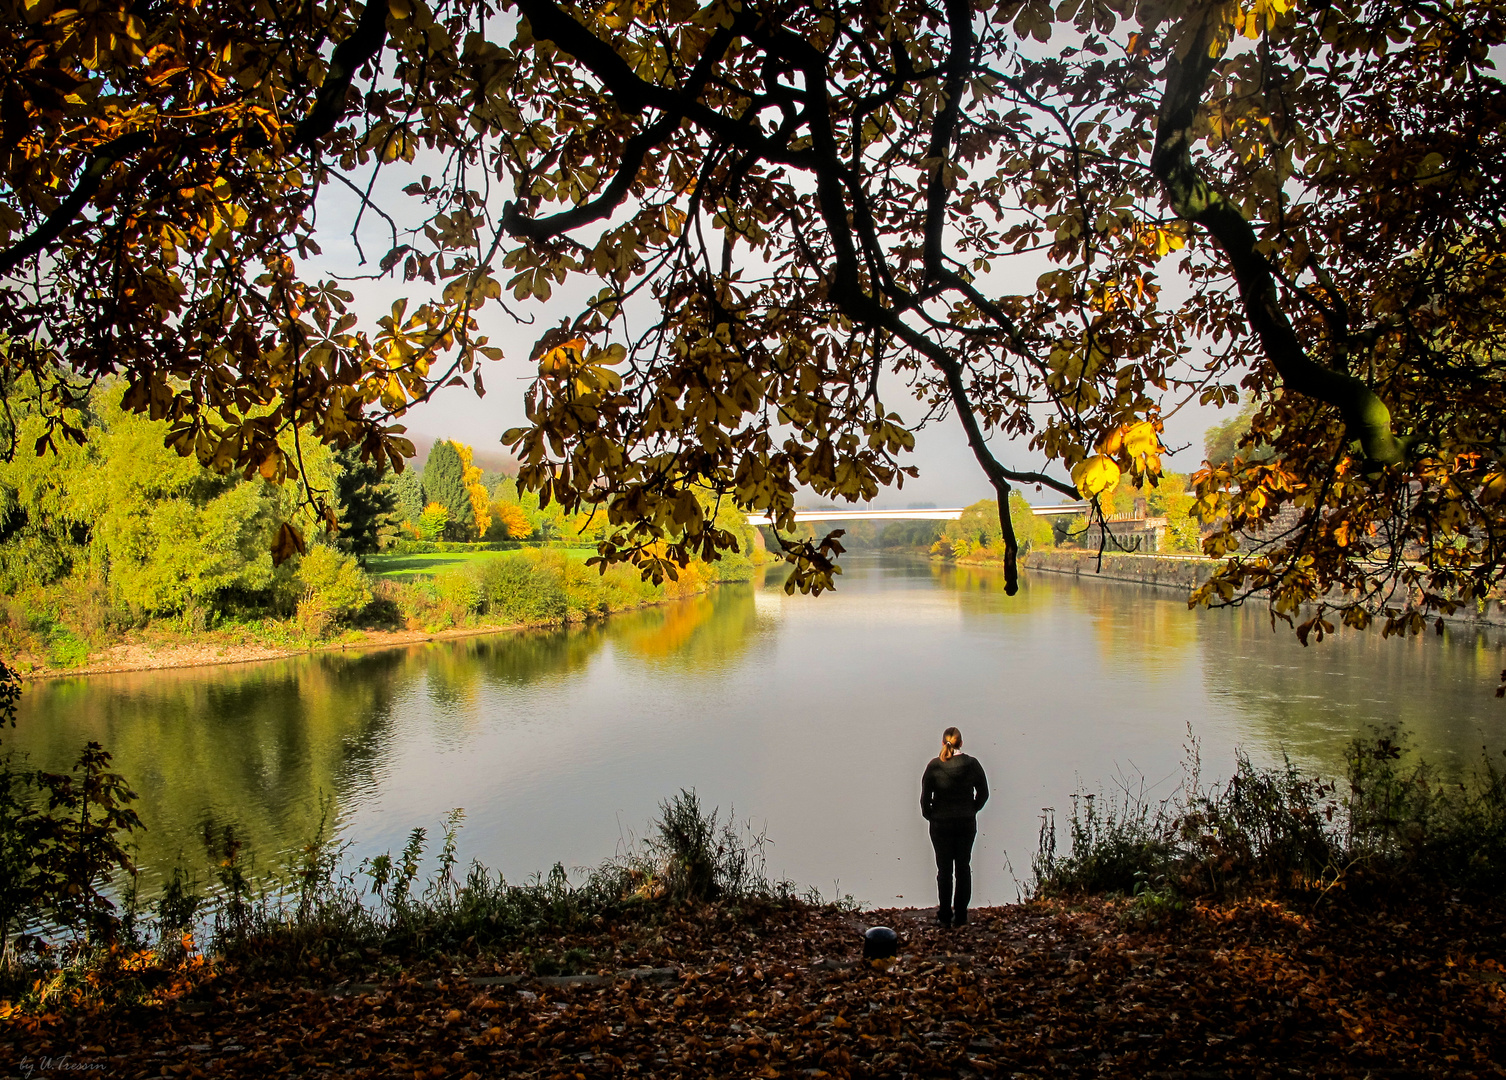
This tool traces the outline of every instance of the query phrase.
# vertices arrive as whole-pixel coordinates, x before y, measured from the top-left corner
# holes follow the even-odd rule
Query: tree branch
[[[68,194],[37,230],[0,253],[0,276],[8,275],[24,262],[43,251],[60,236],[97,192],[105,175],[116,163],[153,143],[155,135],[145,129],[122,135],[101,146],[93,155],[73,191]]]
[[[333,128],[343,114],[349,86],[360,67],[373,58],[386,44],[388,7],[384,0],[369,0],[354,31],[334,49],[326,78],[309,113],[300,121],[286,150],[290,152],[307,148]],[[95,150],[77,184],[36,231],[0,253],[0,276],[10,275],[20,264],[44,251],[69,226],[97,192],[105,175],[116,163],[157,143],[157,134],[145,129],[119,136]],[[221,131],[196,137],[194,141],[211,142]],[[265,137],[255,128],[260,139],[249,139],[249,143],[265,145]]]
[[[757,153],[769,161],[805,168],[811,167],[810,154],[788,151],[785,145],[769,139],[752,126],[717,112],[691,95],[643,80],[613,48],[566,13],[552,0],[518,0],[518,8],[528,20],[535,40],[548,40],[585,65],[601,82],[619,109],[629,113],[640,113],[651,107],[678,118],[687,118],[706,131],[739,148]],[[753,23],[746,7],[736,14],[728,31],[735,37],[744,35]]]
[[[306,148],[333,129],[345,111],[346,97],[353,78],[362,66],[376,56],[386,44],[388,6],[385,0],[369,0],[354,31],[333,50],[327,74],[311,110],[298,124],[293,139],[286,149],[290,151]]]
[[[503,226],[514,236],[533,241],[549,239],[610,216],[626,198],[649,152],[680,125],[681,117],[679,111],[670,111],[628,140],[623,149],[617,171],[600,196],[575,208],[541,219],[532,219],[524,216],[518,203],[510,203],[504,213]],[[698,97],[735,37],[732,28],[720,28],[707,45],[685,83],[684,97],[693,100]]]
[[[1272,268],[1257,247],[1257,233],[1238,208],[1203,177],[1192,160],[1193,127],[1207,83],[1222,54],[1209,55],[1215,23],[1210,19],[1199,28],[1182,59],[1170,58],[1151,165],[1178,217],[1204,227],[1226,253],[1239,288],[1246,315],[1266,354],[1289,389],[1338,407],[1350,436],[1358,438],[1367,461],[1379,466],[1404,463],[1417,441],[1415,436],[1396,436],[1392,430],[1390,410],[1361,380],[1319,364],[1309,356],[1281,308]]]
[[[572,209],[540,219],[527,217],[518,202],[507,202],[502,221],[503,227],[513,236],[532,241],[552,239],[588,224],[609,217],[626,198],[649,151],[678,126],[680,116],[666,114],[628,140],[623,149],[617,171],[599,197]]]
[[[972,23],[972,4],[967,0],[946,0],[951,42],[943,88],[945,103],[935,121],[926,157],[932,162],[928,187],[924,234],[924,262],[926,277],[933,280],[941,270],[943,237],[949,191],[944,175],[950,155],[952,138],[961,109],[961,101],[971,64],[974,42]]]

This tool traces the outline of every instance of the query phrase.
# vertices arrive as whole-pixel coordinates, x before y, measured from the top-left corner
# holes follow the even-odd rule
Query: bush
[[[564,621],[570,613],[570,601],[565,588],[566,557],[561,553],[529,550],[519,554],[487,561],[479,572],[488,612],[495,618],[516,623],[555,623]]]
[[[481,612],[486,604],[486,594],[478,577],[466,568],[441,571],[433,580],[433,587],[439,603],[450,611],[452,623],[462,623],[468,616]]]
[[[298,567],[297,577],[302,586],[302,594],[298,604],[298,618],[305,631],[312,637],[322,637],[336,622],[347,621],[373,600],[370,583],[355,557],[323,545],[315,545],[303,556]]]
[[[511,540],[499,540],[482,542],[434,541],[410,539],[400,539],[395,541],[390,551],[394,554],[420,554],[453,553],[479,551],[517,551],[523,546],[520,542]]]
[[[1243,752],[1237,754],[1235,775],[1225,784],[1204,790],[1199,784],[1195,746],[1181,791],[1154,805],[1140,793],[1124,790],[1114,797],[1075,795],[1069,825],[1071,848],[1065,856],[1057,854],[1055,816],[1046,811],[1034,864],[1034,891],[1041,895],[1103,894],[1183,896],[1223,895],[1265,887],[1326,889],[1356,872],[1377,881],[1427,880],[1451,886],[1496,890],[1506,884],[1506,774],[1490,759],[1464,781],[1444,782],[1425,761],[1403,766],[1403,740],[1394,732],[1378,732],[1370,739],[1355,739],[1346,754],[1347,790],[1323,778],[1301,775],[1289,760],[1274,768],[1256,767]]]
[[[763,833],[739,835],[733,826],[733,815],[730,811],[725,822],[719,818],[719,807],[706,812],[694,790],[681,790],[675,797],[660,804],[660,813],[646,846],[651,859],[651,869],[663,882],[663,894],[673,900],[699,902],[770,894],[770,887],[764,872]]]
[[[361,625],[390,630],[402,629],[406,624],[407,617],[399,600],[401,586],[394,582],[377,580],[372,586],[373,598],[357,616],[357,620]]]
[[[116,870],[135,873],[124,839],[143,824],[129,804],[137,797],[122,777],[108,770],[110,755],[96,742],[87,743],[72,771],[66,775],[16,769],[11,758],[0,759],[0,958],[0,966],[10,966],[13,937],[19,932],[49,924],[68,930],[81,945],[114,940],[121,923],[107,891]]]
[[[1372,740],[1354,742],[1346,756],[1350,796],[1347,802],[1348,844],[1372,864],[1407,868],[1421,875],[1468,887],[1497,889],[1506,884],[1506,774],[1488,756],[1464,782],[1447,782],[1426,761],[1404,766],[1405,739],[1394,732],[1378,732]]]
[[[87,663],[90,651],[88,643],[65,626],[53,625],[46,636],[48,658],[54,667],[67,668],[80,666]]]

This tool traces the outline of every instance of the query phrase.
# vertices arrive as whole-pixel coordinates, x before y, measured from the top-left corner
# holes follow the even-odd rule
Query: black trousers
[[[976,819],[930,821],[929,829],[937,864],[937,880],[940,918],[950,921],[953,917],[960,921],[964,918],[970,901],[972,884],[970,861],[972,849],[977,833]]]

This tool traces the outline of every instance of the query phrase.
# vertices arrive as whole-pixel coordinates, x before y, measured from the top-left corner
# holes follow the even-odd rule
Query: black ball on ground
[[[886,959],[894,957],[897,953],[898,939],[894,930],[887,927],[880,926],[871,928],[864,935],[863,959]]]

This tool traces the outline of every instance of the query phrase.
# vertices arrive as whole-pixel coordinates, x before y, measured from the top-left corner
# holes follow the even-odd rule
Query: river
[[[1028,878],[1043,806],[1065,811],[1073,791],[1133,787],[1163,798],[1179,784],[1190,731],[1199,742],[1204,781],[1228,774],[1237,745],[1263,763],[1287,753],[1303,768],[1337,774],[1347,742],[1373,725],[1403,725],[1421,754],[1453,770],[1506,750],[1506,705],[1492,695],[1503,662],[1500,638],[1474,630],[1383,641],[1378,632],[1348,632],[1306,649],[1258,609],[1190,613],[1176,592],[1041,573],[1027,574],[1017,597],[1005,597],[1001,574],[893,556],[849,555],[838,591],[816,598],[785,595],[776,576],[588,626],[464,639],[362,654],[327,652],[256,664],[59,679],[28,687],[9,743],[48,769],[64,769],[86,739],[100,740],[140,795],[140,859],[149,885],[179,860],[207,880],[202,831],[231,823],[265,868],[311,836],[327,796],[349,862],[399,846],[416,825],[435,833],[447,809],[466,809],[459,851],[518,881],[550,867],[595,865],[642,832],[660,800],[683,788],[767,832],[770,873],[879,906],[933,903],[934,871],[918,804],[919,777],[945,726],[958,725],[993,786],[974,858],[976,903],[1013,901]]]

